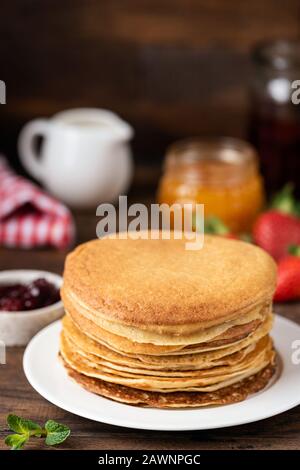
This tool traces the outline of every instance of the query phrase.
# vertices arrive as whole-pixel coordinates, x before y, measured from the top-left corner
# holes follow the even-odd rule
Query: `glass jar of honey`
[[[233,232],[238,233],[250,230],[252,225],[264,202],[263,182],[258,170],[256,151],[246,142],[231,138],[220,138],[210,140],[190,139],[177,142],[169,148],[166,156],[163,175],[159,185],[158,194],[158,203],[166,203],[170,205],[174,203],[203,203],[205,216],[218,216]]]

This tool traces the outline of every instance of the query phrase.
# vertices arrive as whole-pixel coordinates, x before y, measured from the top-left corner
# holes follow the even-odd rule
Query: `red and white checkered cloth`
[[[53,246],[57,248],[64,248],[69,246],[73,242],[75,232],[73,219],[69,210],[61,203],[46,194],[36,185],[22,177],[15,174],[9,167],[5,158],[0,156],[0,245],[13,247],[30,248],[42,246]]]

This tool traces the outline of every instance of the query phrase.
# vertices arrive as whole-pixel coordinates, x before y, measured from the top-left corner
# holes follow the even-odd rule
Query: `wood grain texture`
[[[19,130],[26,121],[38,116],[49,116],[61,109],[80,106],[95,106],[111,108],[133,124],[136,134],[133,144],[137,162],[160,162],[168,144],[178,138],[192,135],[219,134],[245,137],[247,125],[247,84],[249,77],[249,50],[255,42],[263,39],[281,37],[300,37],[299,1],[254,0],[250,2],[213,0],[208,2],[204,0],[63,0],[26,1],[16,0],[2,5],[2,21],[0,32],[1,78],[7,83],[7,105],[1,107],[0,118],[1,134],[0,147],[12,156],[16,155],[16,140]]]
[[[58,449],[296,449],[300,450],[300,406],[283,414],[255,423],[224,429],[205,431],[181,432],[159,432],[132,430],[94,422],[76,416],[64,411],[49,403],[35,392],[28,383],[23,373],[22,364],[23,348],[9,348],[7,356],[7,364],[0,367],[0,450],[5,448],[3,441],[8,432],[6,425],[6,416],[10,413],[15,413],[42,423],[48,419],[55,419],[70,426],[73,435]],[[66,253],[52,250],[37,250],[29,251],[11,250],[0,248],[0,269],[27,268],[50,270],[61,274]],[[96,220],[95,214],[83,213],[77,213],[76,219],[79,230],[78,239],[81,242],[94,237]],[[276,305],[276,311],[281,314],[300,323],[300,304]],[[42,442],[38,440],[33,440],[28,447],[32,449],[44,448]]]

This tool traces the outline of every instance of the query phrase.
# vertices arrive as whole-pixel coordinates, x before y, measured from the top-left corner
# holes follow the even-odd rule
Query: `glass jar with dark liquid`
[[[300,196],[300,105],[293,104],[291,98],[294,91],[292,84],[294,80],[300,80],[300,42],[279,40],[264,43],[257,46],[253,51],[254,71],[251,87],[251,103],[250,140],[259,152],[262,173],[265,179],[266,190],[270,194],[281,188],[286,183],[290,181],[295,184],[296,192]]]

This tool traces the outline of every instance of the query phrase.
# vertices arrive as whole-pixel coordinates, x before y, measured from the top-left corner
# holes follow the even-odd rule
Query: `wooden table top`
[[[7,364],[0,366],[0,449],[6,448],[3,441],[8,432],[6,424],[6,416],[11,412],[34,420],[42,424],[48,419],[54,419],[70,426],[73,435],[58,449],[184,449],[188,450],[197,449],[300,449],[300,406],[282,414],[259,422],[235,427],[216,430],[185,432],[160,432],[135,430],[117,427],[95,422],[81,418],[60,409],[48,402],[32,389],[25,378],[22,367],[23,348],[9,348],[7,352]],[[0,269],[16,269],[21,268],[44,269],[61,274],[66,253],[53,250],[41,250],[27,251],[11,250],[0,248]],[[95,237],[96,216],[88,214],[81,214],[77,217],[77,226],[80,227],[78,242]],[[300,323],[300,304],[278,305],[276,311],[281,314]],[[35,449],[44,448],[42,440],[35,439],[26,448]]]

